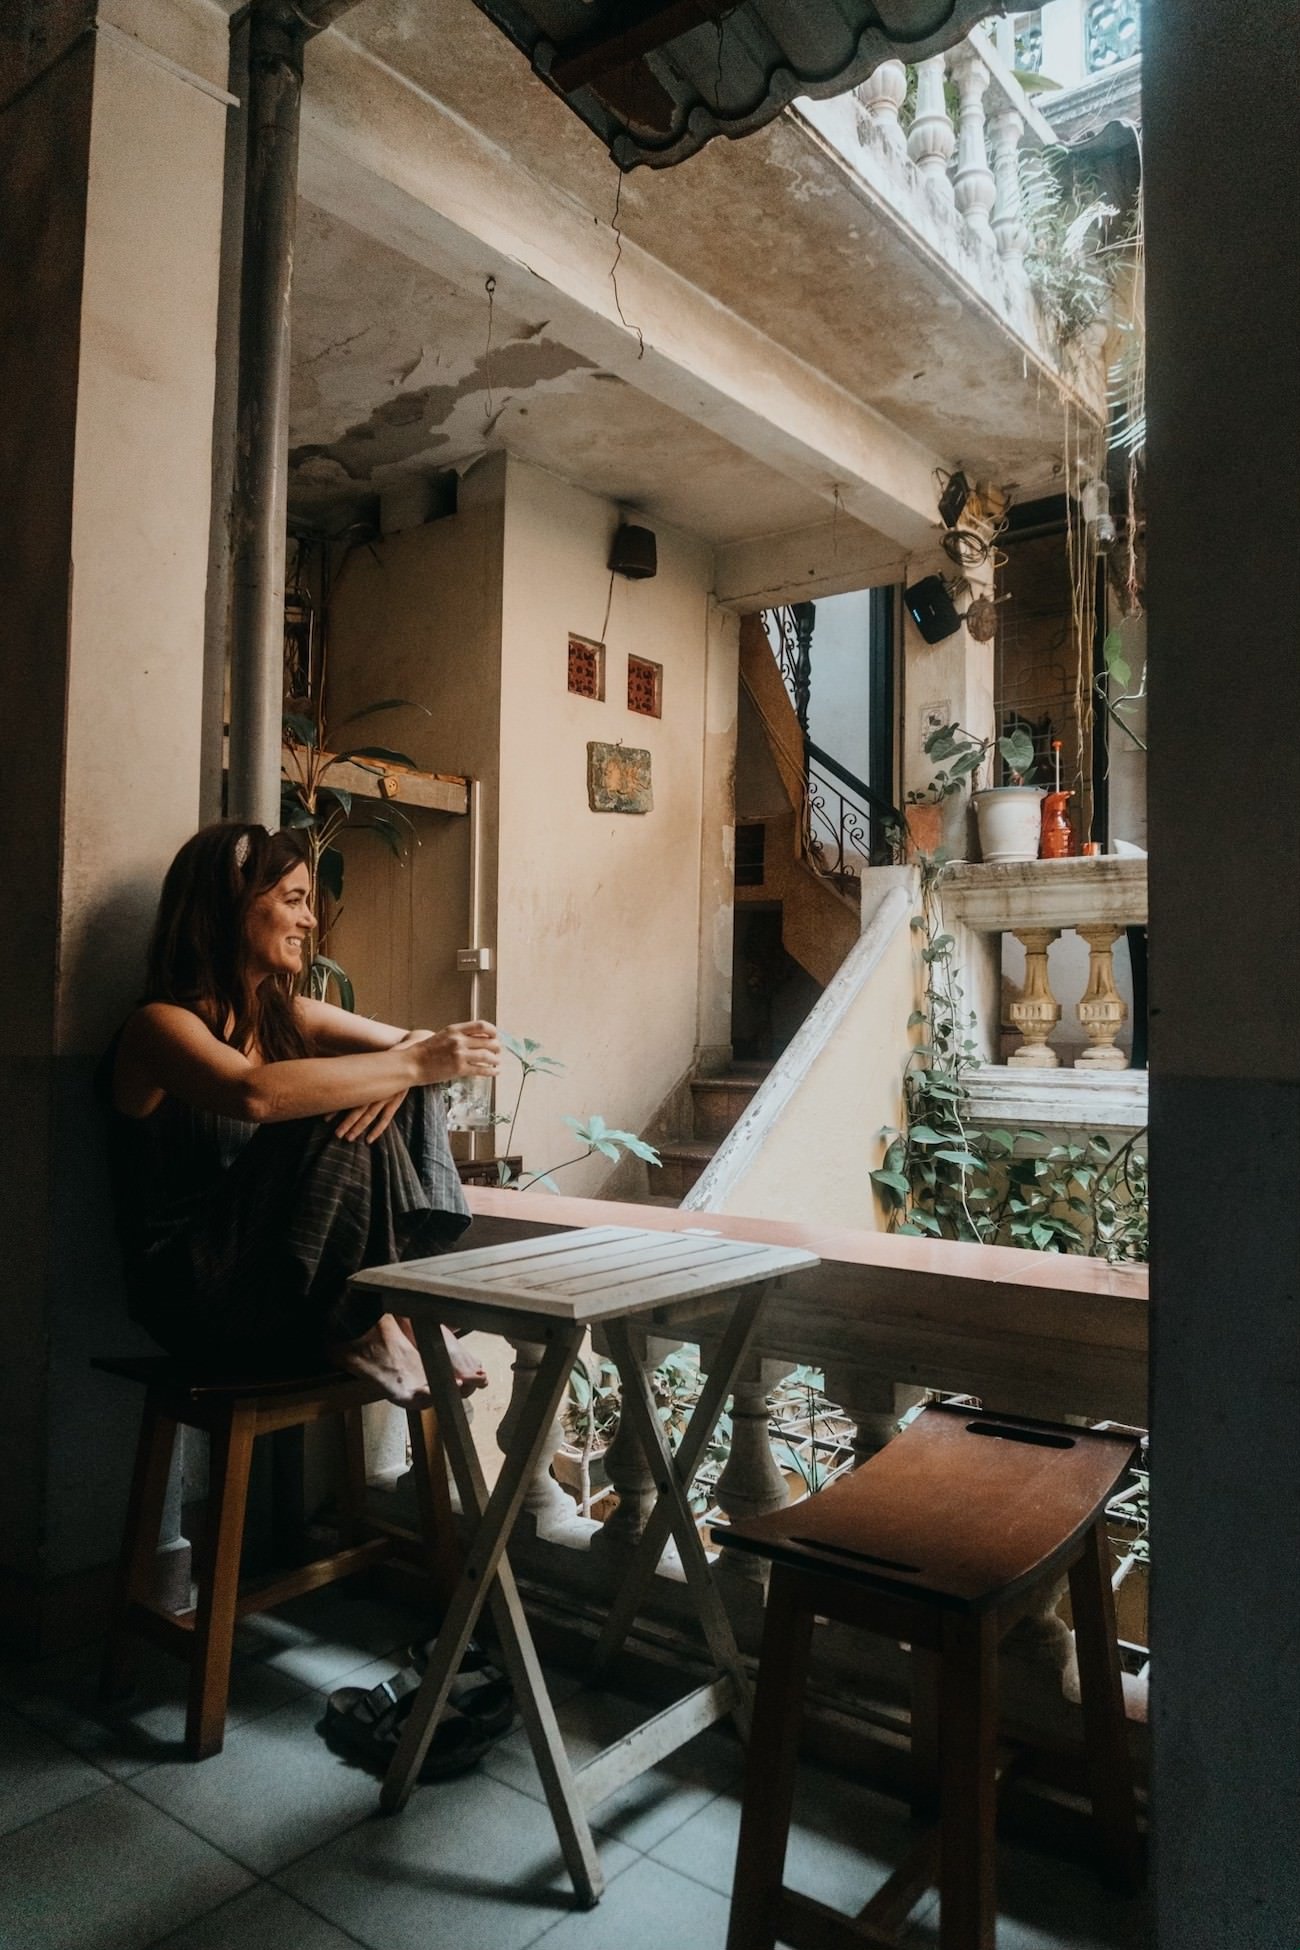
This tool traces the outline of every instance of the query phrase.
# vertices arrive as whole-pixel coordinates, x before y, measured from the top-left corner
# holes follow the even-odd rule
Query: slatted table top
[[[533,1314],[576,1324],[652,1311],[678,1301],[694,1301],[816,1266],[819,1259],[808,1250],[735,1241],[697,1231],[675,1232],[613,1226],[582,1230],[370,1269],[357,1275],[354,1283],[401,1295],[408,1306],[422,1297],[455,1301],[506,1314]]]

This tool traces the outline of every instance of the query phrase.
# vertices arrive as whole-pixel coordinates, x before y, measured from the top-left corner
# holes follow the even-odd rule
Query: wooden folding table
[[[690,1486],[757,1328],[762,1305],[775,1279],[819,1263],[809,1251],[729,1240],[697,1230],[678,1234],[612,1225],[368,1270],[356,1282],[382,1291],[392,1310],[411,1318],[464,1512],[478,1515],[455,1589],[381,1792],[381,1806],[393,1813],[408,1799],[476,1621],[488,1604],[576,1894],[586,1907],[599,1901],[604,1881],[587,1811],[719,1719],[732,1713],[743,1736],[748,1730],[750,1686],[689,1505]],[[601,1669],[622,1645],[670,1537],[675,1541],[715,1667],[715,1677],[576,1770],[571,1767],[505,1552],[585,1335],[601,1328],[621,1375],[623,1410],[651,1468],[658,1494],[598,1643],[595,1668]],[[442,1332],[443,1323],[542,1345],[545,1350],[495,1486],[488,1495]],[[717,1356],[674,1455],[668,1447],[636,1346],[635,1327],[669,1333],[677,1323],[728,1314]]]

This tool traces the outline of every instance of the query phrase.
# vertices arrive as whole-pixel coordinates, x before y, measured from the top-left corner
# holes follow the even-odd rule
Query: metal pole
[[[245,169],[248,149],[249,30],[247,14],[231,22],[228,87],[239,103],[227,119],[212,441],[212,492],[205,616],[203,719],[201,739],[199,811],[203,823],[220,818],[223,808],[224,743],[230,646],[233,561],[232,518],[235,494],[239,381],[241,285]]]
[[[228,815],[277,827],[279,821],[291,291],[296,208],[298,141],[305,29],[273,0],[256,0],[249,14],[248,144],[244,216],[236,470],[232,523],[233,554],[230,747],[227,804]]]

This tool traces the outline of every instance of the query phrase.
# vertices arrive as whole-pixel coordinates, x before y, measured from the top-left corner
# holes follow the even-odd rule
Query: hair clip
[[[251,835],[246,831],[240,835],[236,843],[234,851],[234,858],[236,866],[241,870],[246,867],[251,849]]]

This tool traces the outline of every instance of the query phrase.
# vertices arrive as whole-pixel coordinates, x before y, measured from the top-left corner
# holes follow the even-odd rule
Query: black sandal
[[[329,1695],[321,1729],[329,1746],[377,1772],[385,1774],[397,1747],[419,1686],[419,1677],[404,1671],[369,1688],[343,1687]],[[495,1738],[476,1719],[449,1703],[437,1726],[419,1772],[421,1783],[446,1779],[468,1771],[483,1757]]]
[[[513,1686],[509,1680],[490,1660],[485,1648],[476,1640],[471,1638],[461,1659],[449,1693],[449,1701],[460,1713],[494,1737],[508,1730],[515,1718]],[[408,1665],[422,1677],[436,1644],[436,1638],[414,1643],[406,1650]]]

